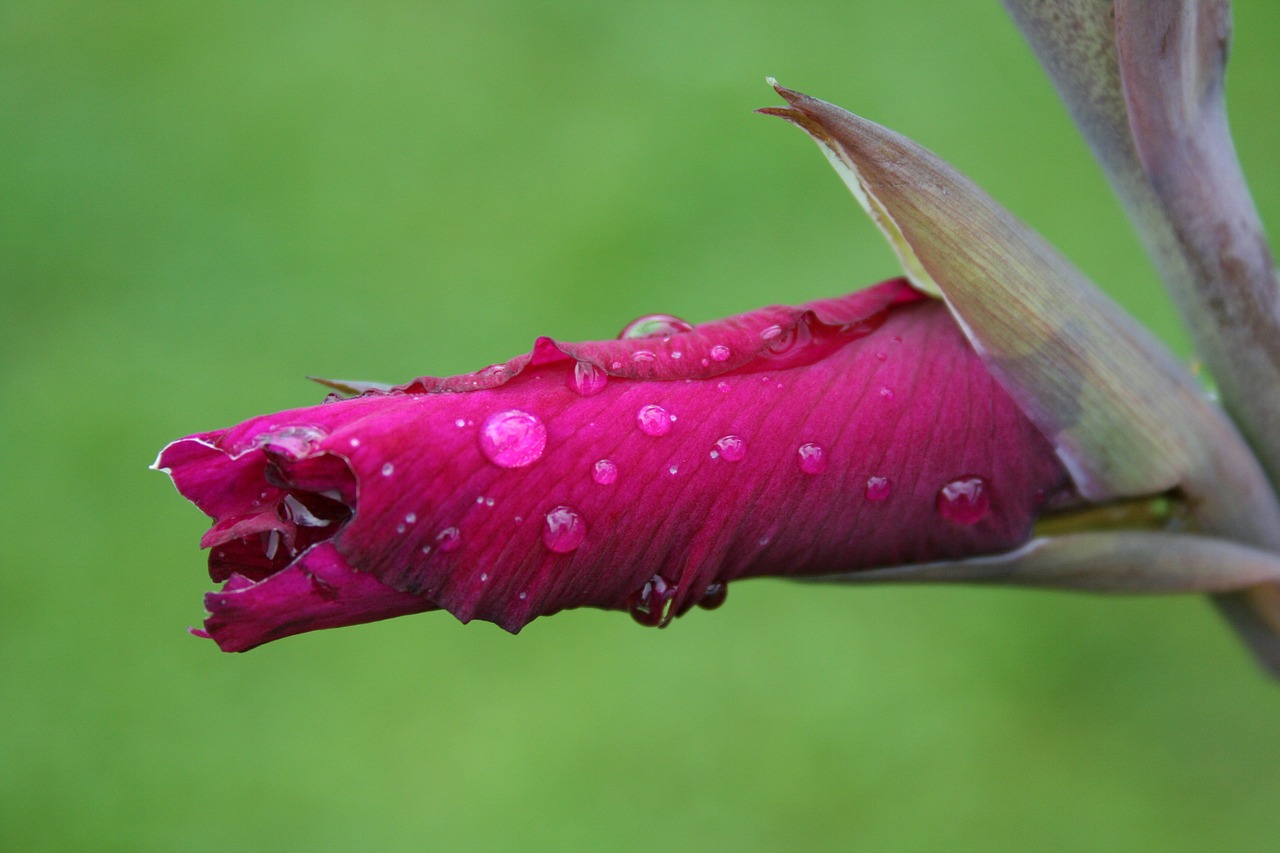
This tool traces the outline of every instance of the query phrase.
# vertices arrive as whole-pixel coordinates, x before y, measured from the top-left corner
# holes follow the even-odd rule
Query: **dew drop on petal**
[[[783,334],[783,328],[779,325],[771,325],[760,332],[761,339],[767,341],[771,341],[778,338]]]
[[[727,597],[727,584],[720,582],[712,582],[707,587],[702,596],[697,602],[697,606],[703,609],[709,610],[713,610],[718,608],[724,604]]]
[[[353,448],[360,447],[360,440],[354,437],[349,440],[349,445]]]
[[[731,355],[731,351],[729,347],[724,345],[715,345],[710,350],[710,359],[717,362],[723,362],[728,360]]]
[[[614,361],[611,365],[611,369],[615,371],[621,370],[623,365],[621,361]]]
[[[947,520],[960,525],[971,525],[979,522],[988,515],[990,508],[990,491],[986,480],[981,477],[972,475],[956,479],[944,485],[937,494],[936,507],[939,514]]]
[[[740,437],[736,435],[729,435],[721,438],[716,441],[715,445],[722,457],[729,462],[738,462],[745,458],[746,452],[745,441]]]
[[[394,465],[389,462],[383,464],[381,471],[382,476],[386,477],[390,477],[394,472]]]
[[[666,337],[683,332],[691,331],[693,326],[680,318],[665,314],[653,314],[640,317],[630,323],[617,335],[620,340],[649,338],[654,337]]]
[[[404,520],[406,524],[412,524],[416,522],[417,518],[415,513],[411,512],[405,515]]]
[[[545,448],[547,437],[546,427],[537,416],[520,410],[513,409],[492,414],[484,422],[479,433],[479,440],[482,451],[487,458],[499,467],[510,468],[522,467],[531,464],[541,457]]]
[[[678,466],[672,464],[668,469],[668,473],[674,477],[678,472]]]
[[[553,552],[562,554],[574,551],[582,544],[586,535],[586,525],[581,516],[576,510],[564,505],[551,509],[545,516],[542,538],[546,547]]]
[[[657,357],[653,352],[646,350],[637,350],[631,354],[632,361],[636,363],[646,363],[655,361]]]
[[[872,476],[867,479],[865,490],[865,496],[868,501],[879,502],[887,499],[892,494],[892,482],[888,477],[880,476]]]
[[[800,469],[805,473],[811,475],[819,474],[827,468],[828,462],[825,450],[819,444],[809,442],[801,445],[797,450],[797,458]]]
[[[882,386],[879,390],[880,396],[887,401],[890,401],[894,399],[895,395],[894,391],[890,388],[886,386]]]
[[[672,602],[679,588],[659,575],[654,575],[642,588],[628,595],[627,606],[632,617],[637,623],[651,627],[665,627],[672,619]]]
[[[657,437],[667,435],[671,430],[673,420],[665,409],[657,405],[646,405],[639,410],[636,417],[640,430],[647,435]]]
[[[722,381],[717,384],[717,389],[722,393],[728,393],[731,389],[730,383]]]
[[[451,552],[458,549],[461,544],[461,534],[459,528],[450,526],[444,529],[436,536],[437,546],[440,552],[445,553]]]
[[[875,353],[875,358],[880,361],[883,362],[887,360],[887,355],[884,351],[879,351]]]
[[[592,478],[597,484],[606,485],[612,484],[616,481],[618,474],[618,470],[616,464],[608,459],[600,459],[593,465]]]
[[[569,376],[569,387],[583,397],[596,395],[606,387],[608,377],[606,372],[598,366],[590,362],[578,360]]]
[[[466,427],[466,420],[462,418],[455,419],[455,426],[460,429]]]

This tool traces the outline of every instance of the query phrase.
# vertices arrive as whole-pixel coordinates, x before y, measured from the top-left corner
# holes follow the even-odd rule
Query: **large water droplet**
[[[727,361],[731,355],[731,351],[729,347],[724,345],[715,345],[710,350],[710,357],[713,361],[720,362]]]
[[[461,545],[461,534],[459,528],[450,526],[444,529],[436,536],[437,547],[440,552],[445,553],[451,552],[457,550]]]
[[[607,373],[600,367],[592,363],[584,361],[576,361],[572,372],[569,377],[569,387],[583,397],[596,395],[605,388],[608,378]]]
[[[586,523],[575,509],[562,505],[554,508],[547,513],[544,520],[543,541],[547,548],[556,553],[569,553],[577,549],[586,537]]]
[[[712,582],[707,587],[702,596],[697,603],[698,607],[708,610],[713,610],[718,608],[723,605],[727,597],[727,584],[720,582]]]
[[[668,412],[662,407],[657,405],[645,405],[637,413],[637,423],[641,431],[647,435],[656,437],[667,435],[672,429],[672,419]]]
[[[746,452],[745,442],[741,437],[734,435],[728,435],[716,440],[715,445],[721,457],[730,462],[737,462],[745,458]]]
[[[259,437],[258,441],[261,446],[270,451],[298,460],[309,457],[319,450],[320,445],[327,436],[327,432],[319,427],[308,425],[300,425],[285,428]]]
[[[802,316],[795,324],[784,328],[777,326],[771,326],[762,333],[762,337],[769,342],[768,348],[763,354],[770,357],[780,356],[790,353],[794,348],[806,346],[812,342],[812,332],[806,319]]]
[[[939,490],[936,501],[936,508],[940,515],[951,522],[962,525],[972,525],[986,517],[990,509],[990,490],[985,479],[974,474],[956,479],[946,484]]]
[[[600,459],[593,465],[592,477],[595,482],[602,485],[609,485],[616,481],[618,474],[618,470],[616,464],[610,460],[606,459]]]
[[[630,614],[637,623],[651,627],[665,627],[672,619],[672,602],[679,588],[659,575],[655,575],[640,589],[628,596],[627,604]]]
[[[865,496],[868,501],[877,502],[885,500],[892,494],[892,482],[888,477],[880,476],[872,476],[867,479],[865,490]]]
[[[804,443],[797,450],[797,456],[800,469],[806,474],[813,475],[819,474],[827,468],[828,462],[825,450],[819,445],[815,443]]]
[[[675,316],[664,314],[653,314],[640,317],[628,324],[617,337],[623,340],[668,336],[693,330],[692,325]]]
[[[505,468],[523,467],[532,463],[540,458],[545,448],[547,437],[546,427],[536,415],[513,409],[492,414],[484,422],[479,433],[480,447],[485,456],[496,465]]]

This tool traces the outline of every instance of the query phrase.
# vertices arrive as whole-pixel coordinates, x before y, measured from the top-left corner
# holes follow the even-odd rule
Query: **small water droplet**
[[[885,501],[892,494],[892,482],[888,477],[880,476],[872,476],[867,479],[865,490],[865,496],[868,501],[875,502]]]
[[[543,541],[546,547],[553,552],[562,554],[574,551],[582,544],[586,535],[586,524],[578,512],[570,507],[561,505],[554,508],[547,513],[544,520]]]
[[[525,592],[520,592],[517,597],[521,600],[526,600],[527,598],[527,593]]]
[[[708,358],[704,358],[699,361],[703,367],[709,366],[710,362]],[[685,380],[688,382],[689,380]]]
[[[763,547],[768,545],[772,539],[769,535],[764,535],[758,540],[758,544]]]
[[[693,326],[680,318],[665,314],[654,314],[642,316],[631,322],[617,335],[620,340],[649,338],[654,337],[669,337],[676,334],[693,330]]]
[[[480,495],[482,496],[477,496],[475,503],[478,505],[483,505],[484,501],[484,496]]]
[[[636,363],[647,363],[655,361],[657,357],[653,352],[646,350],[637,350],[631,354],[632,361]]]
[[[668,473],[673,476],[678,473],[678,466],[672,464],[668,469]]]
[[[697,602],[697,606],[703,609],[710,610],[717,609],[725,603],[727,596],[727,584],[720,582],[712,582],[707,587],[702,596]]]
[[[492,497],[487,497],[484,502],[486,507],[493,507],[495,504],[495,499]]]
[[[488,578],[488,574],[486,573],[481,573],[480,577],[480,581],[483,582],[487,582]]]
[[[492,414],[485,421],[479,433],[480,446],[485,456],[496,465],[505,468],[523,467],[537,461],[542,455],[546,445],[547,433],[546,427],[537,416],[520,410],[513,409]]]
[[[461,546],[461,535],[460,530],[456,527],[451,526],[444,529],[436,536],[437,546],[442,553],[447,553],[455,550]]]
[[[804,473],[811,475],[819,474],[827,468],[828,462],[824,448],[817,444],[809,442],[801,445],[797,450],[797,457],[799,466]]]
[[[671,353],[672,359],[678,359],[682,358],[682,352],[677,350]]]
[[[403,534],[406,530],[406,524],[398,524],[396,528],[396,533]]]
[[[728,360],[731,356],[731,349],[727,346],[718,344],[712,347],[709,354],[712,360],[718,362],[723,362]]]
[[[360,446],[360,439],[352,437],[349,441],[349,445],[353,448]]]
[[[426,555],[430,554],[432,550],[432,546],[430,544],[422,545],[421,552],[422,554]]]
[[[627,605],[632,618],[639,624],[651,627],[665,627],[673,619],[672,602],[679,588],[659,575],[655,575],[639,589],[628,596]]]
[[[717,384],[717,388],[720,392],[725,393],[729,392],[732,389],[729,383],[725,381],[722,381]]]
[[[727,462],[738,462],[745,458],[746,450],[745,441],[740,437],[736,435],[728,435],[717,440],[715,444],[721,455]]]
[[[460,429],[466,427],[466,420],[462,418],[455,419],[455,426]]]
[[[880,361],[883,362],[887,360],[887,354],[882,351],[877,351],[875,354],[875,358]]]
[[[986,480],[979,476],[972,475],[954,479],[939,490],[936,501],[936,509],[942,517],[954,523],[967,526],[977,523],[988,515],[990,508],[990,491]]]
[[[647,435],[657,437],[666,435],[671,431],[673,419],[663,407],[656,405],[645,405],[637,412],[637,422],[641,431]]]
[[[779,325],[771,325],[760,332],[761,339],[767,341],[771,341],[778,338],[783,334],[783,328]]]
[[[611,365],[611,369],[615,371],[621,370],[623,365],[621,361],[614,361]]]
[[[382,476],[386,477],[390,477],[394,472],[394,467],[393,463],[388,462],[383,464],[381,468],[381,472]]]
[[[608,459],[600,459],[593,465],[592,477],[595,482],[602,485],[609,485],[616,481],[618,474],[618,470],[616,464]]]
[[[572,371],[569,375],[569,387],[581,396],[592,396],[602,391],[606,386],[608,377],[606,372],[598,366],[590,362],[584,361],[576,361]]]
[[[893,390],[886,386],[882,386],[879,390],[880,396],[887,401],[891,401],[895,398],[895,394]]]

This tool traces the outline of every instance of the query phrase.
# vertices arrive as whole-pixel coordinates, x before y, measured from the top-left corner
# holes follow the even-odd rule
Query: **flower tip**
[[[206,630],[202,628],[198,628],[189,626],[186,630],[192,636],[203,639],[213,639],[211,634]]]

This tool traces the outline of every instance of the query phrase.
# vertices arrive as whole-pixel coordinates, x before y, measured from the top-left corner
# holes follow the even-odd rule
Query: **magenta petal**
[[[422,598],[386,587],[369,574],[352,569],[328,542],[310,549],[286,569],[256,584],[240,575],[232,575],[221,592],[208,592],[204,601],[209,614],[204,623],[204,631],[196,635],[212,637],[223,651],[244,651],[275,639],[309,631],[357,624],[436,609],[432,603]]]
[[[423,378],[387,392],[256,418],[232,428],[176,441],[160,455],[180,491],[213,517],[211,569],[218,578],[236,573],[256,583],[239,591],[212,594],[208,630],[225,647],[243,648],[290,633],[430,608],[430,601],[465,621],[484,618],[514,632],[539,615],[582,606],[633,610],[640,621],[661,626],[696,603],[722,600],[725,583],[757,575],[813,575],[998,552],[1021,545],[1041,509],[1071,497],[1070,483],[1052,448],[990,375],[941,303],[922,298],[899,279],[844,297],[793,308],[775,307],[690,328],[669,321],[659,336],[572,345],[539,338],[533,352],[475,374],[444,379]],[[346,596],[323,605],[299,586],[318,560],[339,558],[346,582],[370,581],[369,602],[344,611]],[[238,601],[276,619],[239,618],[236,626],[273,625],[233,641],[217,620]],[[292,595],[302,602],[296,619],[287,618]]]

